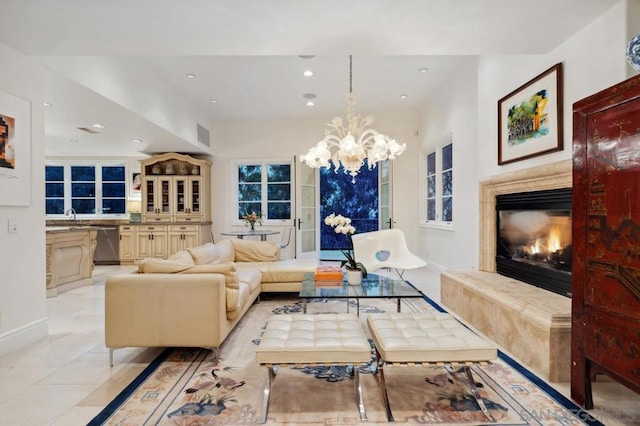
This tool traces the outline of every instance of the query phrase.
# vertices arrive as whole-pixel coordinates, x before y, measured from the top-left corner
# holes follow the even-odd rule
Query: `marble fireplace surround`
[[[441,274],[441,300],[444,305],[479,331],[496,342],[506,351],[524,363],[542,377],[551,382],[562,382],[570,380],[571,299],[496,273],[495,254],[496,239],[495,206],[495,195],[572,187],[572,160],[567,160],[546,165],[491,177],[480,182],[480,249],[479,270],[447,270]]]

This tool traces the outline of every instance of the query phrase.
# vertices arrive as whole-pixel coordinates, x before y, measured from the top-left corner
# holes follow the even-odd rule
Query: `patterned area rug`
[[[191,348],[168,348],[132,383],[88,425],[229,425],[256,424],[260,415],[267,370],[255,363],[255,351],[268,318],[274,314],[301,314],[301,302],[284,298],[271,298],[253,306],[225,342],[216,361],[211,351]],[[487,366],[472,368],[483,401],[499,425],[601,425],[595,419],[510,358],[501,353],[499,359]],[[280,368],[273,383],[267,425],[348,425],[361,423],[356,404],[352,373],[346,367],[300,368]],[[389,397],[396,424],[478,425],[489,423],[461,379],[455,381],[443,368],[407,367],[392,367],[385,370]],[[372,343],[372,365],[359,367],[360,376],[368,418],[368,425],[387,424],[386,417],[377,381],[372,373],[374,352]],[[346,312],[347,301],[318,299],[308,303],[308,313]],[[395,300],[368,300],[360,305],[360,319],[364,322],[368,313],[395,309]],[[412,300],[403,302],[402,311],[443,310],[432,301]],[[355,302],[349,302],[349,310],[356,311]]]

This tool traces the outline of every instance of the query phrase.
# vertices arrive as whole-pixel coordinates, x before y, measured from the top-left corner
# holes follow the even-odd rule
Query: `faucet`
[[[77,221],[76,212],[74,208],[69,208],[65,213],[66,216],[70,216],[70,218],[74,224],[78,222]],[[72,214],[72,218],[71,216]]]

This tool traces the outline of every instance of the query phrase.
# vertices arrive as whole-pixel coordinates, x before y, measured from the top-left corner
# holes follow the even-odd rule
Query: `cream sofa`
[[[110,353],[110,364],[113,365],[113,349],[127,347],[200,347],[217,349],[262,292],[282,292],[299,291],[304,272],[313,272],[318,263],[315,259],[279,260],[280,252],[278,245],[270,242],[230,239],[181,251],[166,259],[146,259],[139,262],[137,271],[112,276],[105,282],[105,341]]]

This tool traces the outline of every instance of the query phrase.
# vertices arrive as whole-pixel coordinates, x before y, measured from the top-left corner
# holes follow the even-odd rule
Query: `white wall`
[[[476,143],[477,127],[477,109],[476,62],[475,58],[470,58],[468,65],[460,69],[456,75],[452,75],[449,83],[439,91],[431,96],[421,121],[420,144],[421,155],[415,160],[424,163],[424,155],[429,148],[449,133],[452,135],[454,172],[453,179],[454,190],[453,209],[454,228],[450,230],[439,229],[423,225],[419,229],[419,246],[417,254],[428,259],[432,265],[450,268],[472,268],[477,266],[478,252],[478,235],[477,228],[479,207],[478,202],[477,166],[478,148]],[[416,197],[421,204],[425,203],[425,193],[417,193]],[[421,209],[420,220],[426,216],[425,209]],[[423,170],[421,180],[426,180]]]
[[[625,57],[625,50],[627,42],[626,27],[626,5],[622,1],[547,55],[484,56],[480,58],[478,70],[478,128],[479,178],[496,175],[568,159],[572,157],[572,107],[574,102],[619,82],[627,78],[627,65]],[[564,99],[563,128],[564,150],[530,159],[501,166],[497,165],[497,101],[507,94],[558,62],[563,62],[563,95]]]
[[[277,159],[298,157],[297,167],[308,167],[299,161],[299,156],[304,154],[324,136],[325,124],[330,118],[322,118],[299,120],[236,122],[215,123],[211,125],[212,131],[212,139],[216,141],[216,145],[234,147],[223,151],[214,151],[212,171],[213,203],[212,214],[213,228],[216,240],[220,238],[220,232],[231,229],[232,215],[232,169],[233,161],[238,159],[271,158]],[[417,112],[377,112],[371,115],[376,119],[371,127],[394,138],[398,141],[407,143],[407,151],[394,162],[393,168],[395,212],[394,210],[395,227],[402,229],[407,233],[409,247],[416,248],[417,240],[415,231],[417,220],[417,169],[415,159],[418,150],[416,134],[417,126]],[[278,242],[280,236],[276,236],[271,239]]]
[[[0,43],[0,91],[31,102],[31,198],[30,205],[25,207],[0,207],[0,356],[47,336],[48,328],[46,305],[45,259],[44,178],[43,161],[44,157],[43,100],[42,88],[43,76],[42,68],[34,61],[25,57]],[[17,221],[18,232],[8,234],[8,219]]]

